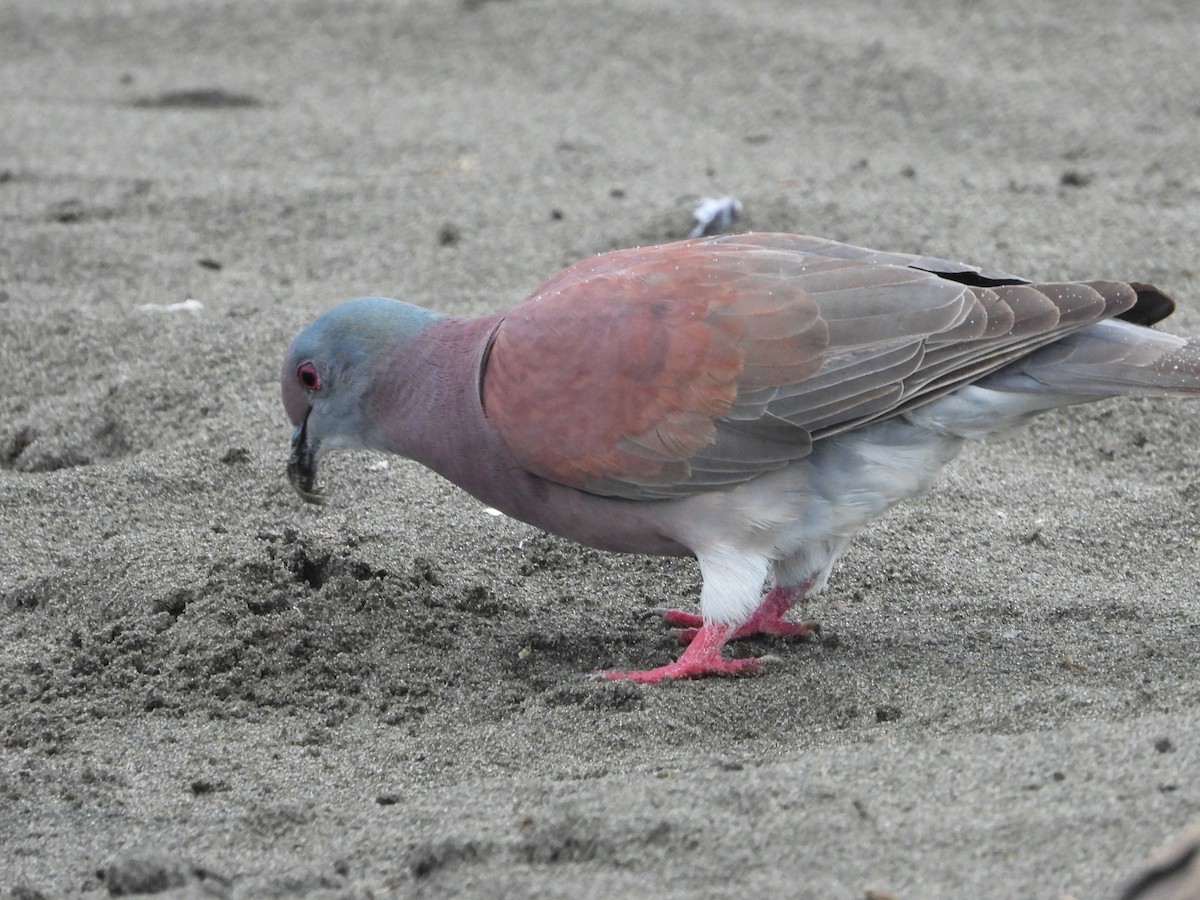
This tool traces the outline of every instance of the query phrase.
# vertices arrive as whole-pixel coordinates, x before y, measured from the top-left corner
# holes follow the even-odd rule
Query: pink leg
[[[776,587],[770,591],[749,618],[732,633],[730,640],[761,634],[769,635],[806,637],[815,634],[820,635],[820,624],[814,621],[793,621],[782,619],[792,606],[806,595],[808,584],[793,587]],[[665,610],[662,616],[667,625],[680,627],[679,637],[680,643],[689,643],[693,641],[704,624],[701,616],[678,610]]]
[[[763,666],[762,660],[755,658],[733,659],[723,656],[720,650],[733,634],[731,626],[715,623],[708,623],[700,625],[690,643],[676,661],[650,670],[633,670],[627,671],[609,670],[603,671],[598,675],[605,680],[629,680],[641,683],[656,683],[666,680],[699,677],[712,674],[733,675],[759,674]]]

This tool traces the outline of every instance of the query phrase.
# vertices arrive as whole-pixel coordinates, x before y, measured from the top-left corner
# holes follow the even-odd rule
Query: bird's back
[[[748,234],[607,253],[564,270],[503,318],[494,335],[482,383],[485,410],[507,448],[530,470],[548,479],[599,494],[640,499],[682,497],[738,485],[809,455],[817,441],[916,410],[966,386],[989,379],[994,388],[1035,393],[1046,386],[1042,407],[1115,393],[1196,389],[1200,376],[1194,346],[1145,328],[1174,309],[1170,298],[1150,286],[1110,281],[1038,284],[997,272],[933,258],[888,254],[796,235]],[[1094,325],[1120,320],[1093,333]]]

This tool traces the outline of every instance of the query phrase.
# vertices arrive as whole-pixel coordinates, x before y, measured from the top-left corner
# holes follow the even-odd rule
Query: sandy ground
[[[474,501],[413,464],[358,454],[326,462],[327,508],[303,506],[282,478],[289,431],[278,399],[277,366],[291,334],[338,298],[377,292],[462,314],[511,305],[563,265],[599,251],[682,236],[699,196],[732,193],[746,204],[743,227],[819,234],[870,246],[965,259],[1038,278],[1115,277],[1153,281],[1181,299],[1173,330],[1200,334],[1200,20],[1190,3],[751,2],[254,2],[4,0],[0,21],[0,887],[19,899],[168,890],[171,897],[505,897],[1099,898],[1112,897],[1149,852],[1200,812],[1200,555],[1200,407],[1178,400],[1109,402],[1050,416],[1012,438],[971,448],[932,492],[866,531],[810,614],[826,626],[824,642],[752,641],[738,652],[780,656],[766,677],[643,687],[582,680],[598,667],[661,664],[677,649],[648,608],[695,603],[699,576],[688,562],[604,556],[488,514]],[[199,311],[145,311],[193,299]]]

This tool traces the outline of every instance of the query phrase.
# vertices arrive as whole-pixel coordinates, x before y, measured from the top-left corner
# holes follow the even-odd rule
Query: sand
[[[970,448],[931,492],[868,528],[807,614],[825,625],[824,641],[750,640],[737,652],[780,657],[765,677],[644,687],[585,681],[599,667],[658,665],[678,650],[650,608],[695,603],[699,575],[688,561],[609,556],[498,517],[416,464],[359,453],[323,465],[329,505],[302,505],[283,479],[289,429],[278,398],[277,367],[290,336],[336,299],[376,292],[461,314],[504,309],[567,263],[607,249],[683,236],[700,197],[733,194],[746,205],[739,228],[810,233],[887,249],[964,259],[1041,279],[1107,277],[1152,281],[1181,300],[1171,329],[1200,334],[1200,24],[1189,3],[752,2],[262,2],[6,0],[0,10],[0,745],[0,890],[21,898],[161,892],[161,897],[505,897],[1098,898],[1114,896],[1152,849],[1200,813],[1199,406],[1180,399],[1107,402],[1048,416],[1018,435]]]

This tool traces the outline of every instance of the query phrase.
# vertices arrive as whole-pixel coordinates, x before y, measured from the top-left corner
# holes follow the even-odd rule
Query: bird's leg
[[[720,650],[735,632],[735,628],[727,624],[711,622],[700,625],[691,641],[678,659],[671,663],[649,670],[633,670],[629,671],[607,670],[598,674],[604,680],[628,680],[641,683],[656,683],[666,680],[699,677],[712,674],[733,675],[760,674],[763,667],[763,660],[758,658],[731,659],[723,655]]]
[[[793,605],[805,596],[810,585],[806,582],[796,586],[773,588],[746,621],[736,628],[729,639],[733,640],[755,635],[765,635],[805,637],[820,633],[820,624],[814,621],[791,621],[783,618]],[[671,609],[662,611],[664,622],[670,626],[681,627],[678,636],[681,643],[689,644],[694,641],[704,624],[702,616],[678,610]]]
[[[807,582],[797,586],[773,588],[746,621],[739,626],[705,621],[701,616],[677,610],[662,610],[662,616],[668,625],[681,626],[679,639],[688,645],[679,658],[672,663],[649,670],[620,671],[610,670],[599,673],[606,680],[626,679],[642,683],[654,683],[666,680],[698,677],[711,674],[744,675],[761,673],[765,659],[757,658],[730,659],[721,653],[721,647],[730,640],[758,634],[804,637],[820,633],[819,623],[812,621],[790,621],[783,618],[793,605],[805,596],[809,586]]]

